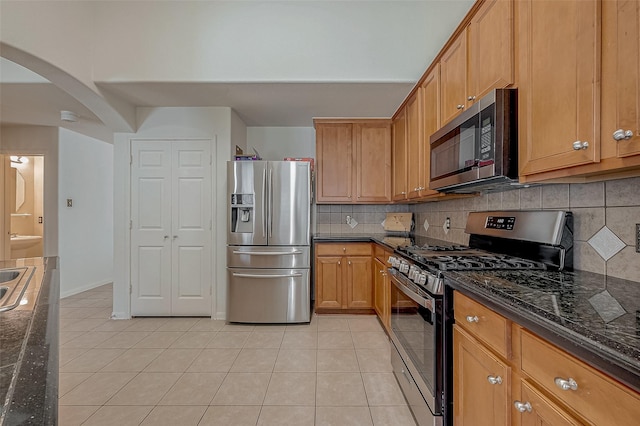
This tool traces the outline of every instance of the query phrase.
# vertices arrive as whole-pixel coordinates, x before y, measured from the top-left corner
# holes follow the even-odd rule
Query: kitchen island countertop
[[[58,389],[58,375],[59,277],[56,257],[0,261],[0,269],[35,266],[34,273],[19,306],[11,310],[0,312],[0,399],[2,403],[0,414],[0,425],[6,426],[21,425],[57,425]]]

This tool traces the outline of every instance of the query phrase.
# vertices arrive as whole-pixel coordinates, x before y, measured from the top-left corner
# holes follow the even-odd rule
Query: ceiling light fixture
[[[62,121],[73,122],[77,122],[78,120],[78,115],[75,113],[71,111],[62,110],[61,112],[60,110],[60,117]]]

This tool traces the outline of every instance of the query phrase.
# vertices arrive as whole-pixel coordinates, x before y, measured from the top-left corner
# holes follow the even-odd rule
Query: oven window
[[[432,393],[434,392],[434,376],[436,357],[434,320],[431,311],[419,305],[403,293],[396,286],[391,285],[391,300],[392,304],[391,325],[393,332]]]

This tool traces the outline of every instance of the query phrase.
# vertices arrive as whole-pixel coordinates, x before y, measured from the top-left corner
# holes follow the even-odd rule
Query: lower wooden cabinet
[[[506,363],[466,333],[459,326],[454,326],[454,424],[460,426],[466,425],[481,426],[505,426],[510,425],[510,391],[511,369]]]
[[[525,426],[562,425],[635,425],[640,417],[640,394],[614,380],[568,353],[457,291],[454,295],[455,323],[453,332],[454,356],[454,425],[506,425],[511,424]]]
[[[314,246],[316,251],[315,268],[315,282],[316,290],[315,309],[320,310],[373,309],[373,282],[372,278],[373,264],[370,243],[348,243],[344,244],[328,243],[319,243]]]
[[[390,283],[387,271],[387,266],[378,258],[374,258],[374,308],[384,327],[388,330],[390,329]]]

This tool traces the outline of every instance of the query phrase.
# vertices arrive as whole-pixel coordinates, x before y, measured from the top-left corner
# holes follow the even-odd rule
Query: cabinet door
[[[326,257],[316,257],[316,293],[315,308],[322,308],[341,309],[343,302],[342,291],[343,293],[343,276],[342,257]]]
[[[318,163],[317,186],[317,202],[352,202],[353,176],[353,169],[352,169],[354,149],[352,141],[353,125],[349,123],[330,124],[329,123],[316,125],[316,158]]]
[[[510,368],[487,349],[467,335],[458,327],[454,325],[454,423],[458,426],[470,425],[477,426],[506,426],[510,424]]]
[[[603,129],[603,140],[612,140],[614,132],[619,129],[631,134],[628,139],[623,139],[616,142],[618,157],[624,157],[640,154],[640,3],[636,0],[618,0],[613,2],[605,2],[603,7],[611,7],[613,3],[617,6],[615,10],[615,22],[607,21],[612,26],[605,29],[609,35],[611,31],[615,31],[615,43],[611,52],[603,52],[603,56],[612,54],[614,57],[607,56],[606,59],[612,62],[615,66],[613,81],[615,81],[615,104],[613,108],[616,112],[616,117],[614,125]],[[603,98],[607,95],[603,92]]]
[[[503,88],[512,84],[514,80],[513,17],[513,0],[487,0],[474,15],[468,29],[469,41],[469,88],[466,100],[471,103],[475,102],[494,88]]]
[[[392,124],[392,138],[393,160],[393,188],[392,197],[393,201],[401,201],[407,199],[407,151],[406,128],[406,107],[398,115]]]
[[[421,196],[437,194],[437,191],[429,189],[431,162],[430,136],[440,128],[440,70],[438,64],[425,79],[421,87],[422,95],[423,139],[421,142],[423,145],[422,155],[423,171],[423,180],[425,189],[423,190]]]
[[[572,1],[543,1],[527,0],[518,2],[519,14],[519,127],[520,175],[526,175],[599,161],[600,149],[598,128],[599,106],[600,2],[594,0]]]
[[[464,108],[466,104],[467,82],[467,34],[465,30],[458,36],[444,53],[440,62],[441,76],[441,114],[443,125],[460,113]]]
[[[346,278],[347,295],[346,296],[346,308],[356,309],[365,308],[369,309],[373,308],[372,268],[372,260],[370,256],[354,256],[345,258],[347,263]]]
[[[386,301],[385,296],[385,281],[386,267],[377,257],[374,261],[374,308],[376,312],[380,319],[384,321]]]
[[[408,102],[406,106],[407,116],[406,118],[407,122],[406,126],[407,132],[406,138],[407,142],[407,198],[418,198],[423,187],[422,156],[422,143],[420,100],[420,91],[418,90]]]
[[[382,123],[376,124],[354,124],[354,130],[356,149],[356,198],[355,202],[391,202],[391,131],[390,124]]]
[[[522,401],[514,401],[521,407],[520,412],[521,426],[562,426],[581,425],[582,423],[577,421],[570,416],[554,404],[523,379],[521,382],[521,397]]]

